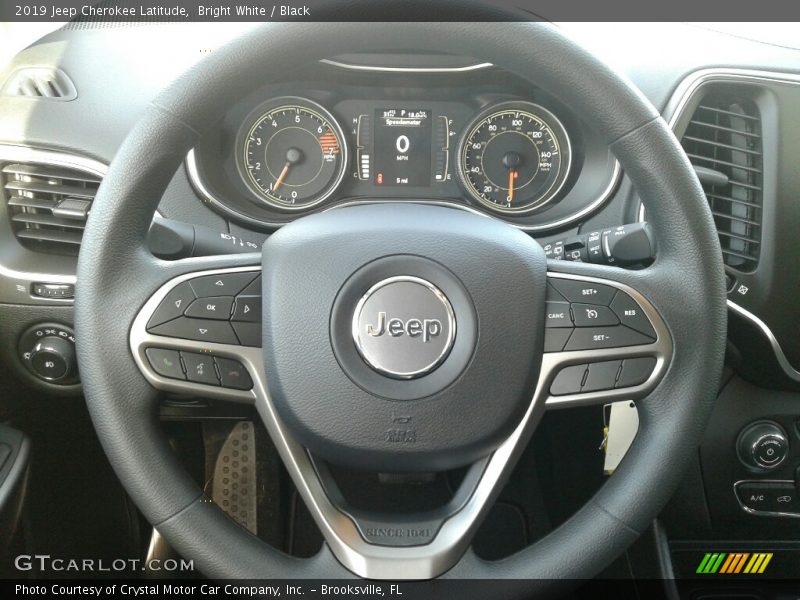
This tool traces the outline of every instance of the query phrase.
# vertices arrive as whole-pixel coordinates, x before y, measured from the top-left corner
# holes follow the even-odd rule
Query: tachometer
[[[322,202],[332,194],[342,180],[347,166],[347,151],[342,130],[331,114],[318,104],[306,99],[286,97],[273,99],[262,105],[251,115],[241,133],[237,144],[238,164],[244,181],[255,195],[273,207],[286,210],[300,210],[312,207]]]
[[[458,175],[463,186],[474,199],[494,211],[513,214],[528,213],[544,206],[556,197],[566,181],[570,164],[570,144],[564,127],[552,113],[540,106],[525,102],[507,102],[492,107],[480,114],[467,129],[460,146],[458,156]]]

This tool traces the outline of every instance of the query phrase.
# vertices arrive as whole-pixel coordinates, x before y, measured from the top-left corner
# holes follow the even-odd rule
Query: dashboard
[[[449,69],[402,71],[388,82],[383,72],[358,70],[346,63],[331,60],[296,74],[290,81],[264,87],[238,102],[187,157],[187,170],[195,189],[218,211],[247,225],[271,229],[311,212],[349,203],[407,200],[450,204],[492,215],[534,232],[573,223],[608,199],[619,179],[619,165],[585,120],[544,91],[487,64],[473,63]]]

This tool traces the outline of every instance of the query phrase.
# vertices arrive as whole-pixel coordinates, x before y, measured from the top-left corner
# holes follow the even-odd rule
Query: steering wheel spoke
[[[241,266],[195,270],[186,264],[172,266],[174,277],[162,285],[141,308],[131,327],[130,347],[138,367],[152,386],[162,391],[254,404],[303,500],[337,559],[352,572],[362,577],[382,579],[421,579],[437,577],[457,563],[469,546],[481,519],[498,493],[532,429],[542,397],[539,385],[519,424],[494,452],[464,468],[465,473],[451,499],[441,507],[418,513],[395,514],[355,508],[343,496],[327,463],[313,456],[284,423],[270,394],[259,340],[243,338],[238,325],[251,321],[261,327],[261,267]],[[250,320],[246,307],[251,305],[257,316]]]
[[[558,264],[559,271],[548,270],[546,329],[544,354],[539,378],[548,408],[554,408],[605,403],[617,400],[637,400],[645,397],[655,388],[668,367],[672,353],[672,342],[668,328],[653,304],[633,286],[637,278],[619,269],[568,264]]]
[[[158,389],[169,392],[196,395],[253,404],[258,394],[258,386],[264,384],[254,375],[260,372],[258,366],[261,360],[261,293],[260,266],[252,264],[253,260],[240,255],[235,257],[220,256],[166,264],[165,268],[172,277],[157,290],[144,305],[136,317],[131,328],[130,345],[135,361],[149,382]],[[219,266],[232,263],[238,264],[250,262],[250,266]]]

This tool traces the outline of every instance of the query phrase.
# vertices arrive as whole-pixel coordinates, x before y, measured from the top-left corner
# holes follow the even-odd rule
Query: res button
[[[616,315],[621,323],[654,339],[656,338],[656,334],[648,318],[636,301],[624,292],[619,291],[616,295],[611,303],[610,308]]]

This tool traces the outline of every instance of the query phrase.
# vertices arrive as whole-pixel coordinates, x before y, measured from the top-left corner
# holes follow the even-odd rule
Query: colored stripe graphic
[[[704,557],[698,567],[696,571],[696,573],[705,573],[705,568],[710,559],[711,555],[711,553],[706,553]]]
[[[735,562],[738,556],[737,554],[729,554],[719,571],[721,573],[727,573],[731,567]]]
[[[744,570],[744,574],[756,573],[760,565],[763,560],[764,555],[759,553],[755,553],[750,560]]]
[[[696,572],[706,574],[716,574],[727,555],[726,553],[707,553]]]
[[[739,574],[744,566],[746,559],[750,556],[749,552],[740,554],[740,558],[730,572]]]
[[[735,553],[706,553],[697,568],[695,573],[702,574],[763,574],[767,566],[773,557],[773,553],[746,553],[739,552]]]
[[[771,560],[773,556],[773,553],[768,553],[764,555],[763,563],[762,561],[758,571],[759,574],[765,573],[764,572],[767,566]]]
[[[717,572],[721,573],[728,573],[733,572],[741,556],[741,553],[732,553],[728,555],[728,559]]]

